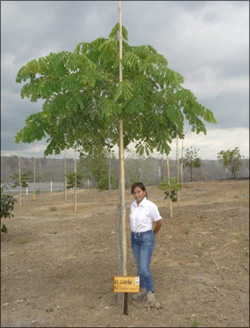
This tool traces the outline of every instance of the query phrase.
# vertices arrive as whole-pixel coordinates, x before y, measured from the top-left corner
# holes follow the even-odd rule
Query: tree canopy
[[[78,44],[73,52],[65,51],[50,54],[44,57],[30,61],[19,70],[16,79],[18,83],[25,82],[21,91],[21,98],[28,97],[33,103],[40,99],[44,100],[41,111],[28,116],[24,127],[16,134],[16,142],[30,143],[47,137],[47,147],[44,155],[59,154],[62,150],[76,146],[80,150],[91,154],[100,147],[107,145],[108,137],[114,145],[119,143],[119,132],[118,123],[122,118],[124,126],[124,144],[125,148],[133,141],[136,145],[136,151],[140,154],[146,152],[147,156],[154,149],[162,153],[169,153],[172,140],[178,136],[184,138],[183,129],[185,117],[192,127],[193,132],[207,134],[204,122],[217,123],[212,111],[199,103],[191,91],[183,87],[184,78],[178,73],[168,67],[168,61],[150,45],[130,46],[128,42],[128,32],[123,25],[123,81],[119,83],[119,22],[112,30],[108,38],[98,38],[91,42],[82,42]]]
[[[242,165],[241,156],[239,147],[236,147],[232,150],[228,149],[227,151],[221,150],[223,151],[218,152],[218,156],[217,157],[220,163],[222,163],[224,167],[230,170],[232,174],[232,179],[236,179],[236,174],[239,170]]]

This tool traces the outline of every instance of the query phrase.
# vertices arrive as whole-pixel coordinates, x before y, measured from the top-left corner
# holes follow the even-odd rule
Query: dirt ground
[[[164,220],[162,228],[156,238],[156,245],[151,263],[156,299],[164,304],[162,309],[145,309],[145,301],[137,303],[133,302],[129,293],[128,316],[124,315],[122,306],[117,303],[117,294],[113,294],[113,276],[117,274],[117,260],[115,231],[117,191],[82,190],[78,195],[78,209],[74,211],[74,196],[71,191],[66,202],[63,193],[38,194],[36,201],[32,200],[32,195],[23,196],[21,209],[17,203],[13,219],[2,219],[8,228],[8,233],[1,235],[1,327],[249,327],[249,180],[239,181],[209,181],[185,183],[184,189],[181,193],[180,204],[174,203],[173,218],[170,218],[169,211],[163,192],[155,187],[148,187],[149,199],[156,203]],[[128,275],[136,275],[136,269],[130,245],[129,218],[127,214]],[[133,199],[128,189],[126,199],[129,204]]]

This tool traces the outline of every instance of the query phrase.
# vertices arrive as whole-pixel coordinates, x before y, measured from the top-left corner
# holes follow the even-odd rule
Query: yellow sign
[[[114,292],[129,293],[136,293],[140,292],[140,277],[138,276],[114,276]]]

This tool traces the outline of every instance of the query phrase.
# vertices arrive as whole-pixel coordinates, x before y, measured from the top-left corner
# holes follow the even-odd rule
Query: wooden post
[[[170,172],[169,159],[167,154],[167,169],[168,179],[168,183],[170,183]],[[171,198],[169,198],[170,208],[170,215],[171,219],[173,215],[172,206],[172,202]]]
[[[41,158],[39,158],[39,189],[41,193],[41,177],[42,179],[41,172]]]
[[[120,189],[121,191],[120,184],[120,180],[119,178],[118,196],[117,203],[117,207],[116,226],[116,240],[117,256],[118,270],[118,274],[121,275],[123,274],[122,263],[122,253],[121,234],[121,194]],[[117,293],[118,301],[119,305],[123,304],[124,300],[124,294],[120,293]]]
[[[182,185],[182,190],[183,188],[183,139],[181,139],[181,159],[182,157],[180,168],[180,181]]]
[[[77,165],[76,154],[76,146],[75,149],[75,156],[74,167],[75,179],[74,183],[75,181],[74,188],[74,208],[76,211],[77,207],[77,195],[76,191],[77,185],[77,176],[76,178],[77,171],[77,167],[76,163]]]
[[[180,180],[179,164],[179,137],[177,134],[176,141],[176,178],[178,184]],[[181,192],[177,191],[178,206],[179,206],[180,198],[180,193]]]
[[[67,199],[67,180],[66,173],[67,175],[66,166],[66,150],[64,150],[64,198]]]
[[[127,254],[126,231],[126,220],[125,197],[125,182],[124,159],[124,151],[123,120],[120,120],[119,125],[120,138],[119,139],[119,149],[120,167],[120,171],[121,203],[122,235],[122,267],[123,275],[126,276],[127,274]],[[119,22],[120,26],[119,41],[119,55],[120,59],[119,68],[119,80],[121,83],[123,79],[122,70],[122,5],[121,0],[119,0]],[[123,314],[128,314],[128,302],[127,293],[124,293],[124,310]]]
[[[34,171],[33,175],[34,173],[33,182],[33,195],[32,199],[35,200],[36,200],[36,159],[34,156],[34,162],[33,173]]]
[[[21,167],[20,152],[19,154],[19,204],[20,208],[22,205],[22,201],[21,197],[22,199],[21,192]]]

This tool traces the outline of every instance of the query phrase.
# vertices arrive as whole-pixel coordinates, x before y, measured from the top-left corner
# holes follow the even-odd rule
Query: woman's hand
[[[155,222],[154,231],[153,230],[155,236],[160,229],[162,225],[162,219],[161,219]]]

